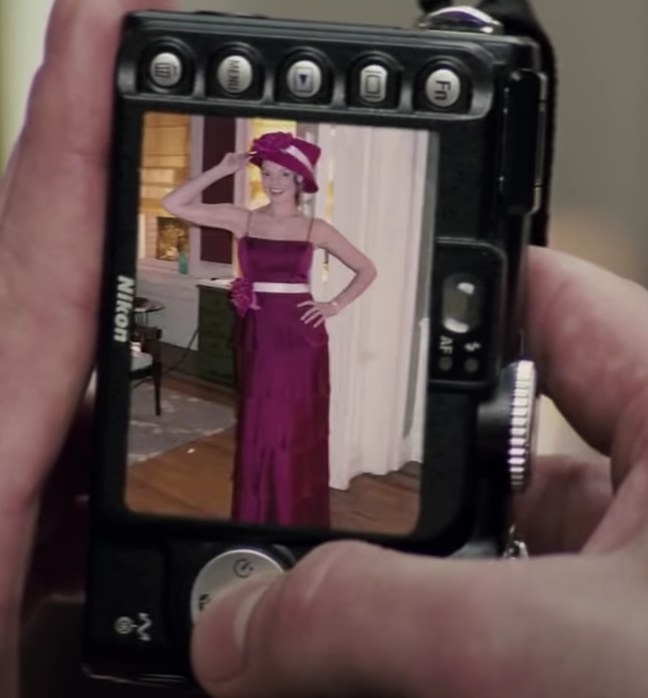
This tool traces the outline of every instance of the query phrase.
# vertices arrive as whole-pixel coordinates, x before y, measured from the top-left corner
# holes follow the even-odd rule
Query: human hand
[[[590,445],[611,457],[609,463],[582,463],[556,456],[537,462],[531,491],[517,503],[520,525],[532,552],[545,554],[525,560],[458,561],[410,556],[359,543],[334,543],[318,548],[286,575],[236,585],[207,607],[196,623],[192,653],[197,678],[217,698],[401,697],[558,698],[644,698],[648,693],[645,655],[648,639],[648,335],[648,292],[596,268],[553,251],[536,249],[530,257],[526,327],[530,352],[538,365],[541,387]]]
[[[168,5],[158,0],[56,0],[47,33],[45,59],[32,88],[24,127],[0,184],[0,315],[3,329],[0,335],[0,632],[0,696],[12,698],[18,697],[17,672],[21,609],[25,614],[44,595],[54,590],[79,588],[84,548],[84,503],[90,409],[84,398],[93,364],[95,328],[97,315],[108,164],[114,58],[123,14],[136,9],[162,9]]]
[[[233,174],[244,168],[250,160],[250,155],[247,153],[228,153],[223,158],[218,167],[222,167],[231,174]]]
[[[301,316],[300,320],[306,324],[312,324],[315,328],[325,323],[326,319],[336,315],[338,312],[338,305],[334,302],[318,302],[310,300],[298,304],[298,308],[307,307],[311,308]]]

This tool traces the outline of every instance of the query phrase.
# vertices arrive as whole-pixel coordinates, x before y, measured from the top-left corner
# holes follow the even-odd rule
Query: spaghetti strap
[[[315,220],[314,215],[311,219],[307,235],[306,241],[310,242],[311,241],[311,237],[314,221]]]
[[[251,210],[248,211],[248,216],[246,224],[245,232],[243,237],[249,237],[250,229],[250,225],[253,211]]]

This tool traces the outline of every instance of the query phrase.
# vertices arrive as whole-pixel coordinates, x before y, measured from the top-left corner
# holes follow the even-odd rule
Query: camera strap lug
[[[506,559],[525,559],[529,557],[528,549],[524,541],[517,530],[515,525],[510,528],[503,556]]]

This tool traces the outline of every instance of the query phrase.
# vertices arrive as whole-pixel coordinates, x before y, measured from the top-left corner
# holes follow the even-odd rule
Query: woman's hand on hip
[[[306,324],[313,324],[314,327],[318,327],[323,324],[329,318],[338,314],[339,310],[339,306],[334,302],[319,302],[310,300],[298,304],[299,308],[305,307],[310,308],[301,316],[300,320]]]

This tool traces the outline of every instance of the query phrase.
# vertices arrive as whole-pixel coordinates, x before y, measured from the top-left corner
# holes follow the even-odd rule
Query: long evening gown
[[[239,401],[231,519],[237,522],[316,527],[329,527],[329,399],[330,393],[328,335],[324,325],[306,324],[299,319],[308,309],[297,305],[312,298],[310,293],[257,293],[256,298],[257,309],[251,307],[239,321],[236,344]],[[272,240],[246,235],[239,240],[239,261],[242,277],[250,282],[308,283],[314,252],[309,230],[307,240]]]

